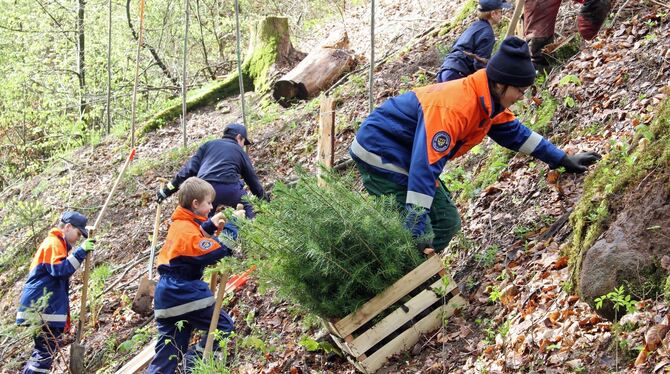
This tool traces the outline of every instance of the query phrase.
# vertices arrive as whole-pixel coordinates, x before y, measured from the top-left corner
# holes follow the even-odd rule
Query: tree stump
[[[338,79],[353,68],[356,62],[352,53],[347,50],[349,42],[346,32],[338,31],[330,35],[325,42],[311,52],[291,71],[274,83],[272,92],[274,98],[280,105],[287,107],[296,100],[305,100],[318,94],[323,90],[328,88]]]

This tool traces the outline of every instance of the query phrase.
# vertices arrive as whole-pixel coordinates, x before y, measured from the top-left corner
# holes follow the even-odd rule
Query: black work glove
[[[566,172],[573,173],[582,173],[586,171],[588,166],[593,164],[602,158],[601,155],[595,152],[581,152],[574,155],[566,155],[561,161],[559,165],[565,168]]]
[[[167,183],[167,184],[163,186],[157,191],[156,195],[156,199],[157,203],[161,203],[162,201],[166,199],[177,191],[177,188],[171,183]]]

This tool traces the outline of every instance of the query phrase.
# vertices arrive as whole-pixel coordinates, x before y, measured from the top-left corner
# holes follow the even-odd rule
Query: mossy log
[[[270,88],[273,77],[277,75],[275,71],[282,66],[296,62],[303,58],[304,54],[295,50],[290,42],[289,33],[288,19],[284,17],[276,17],[272,16],[259,21],[250,26],[250,34],[249,47],[241,67],[245,91],[265,92]],[[239,94],[239,76],[236,70],[221,80],[215,81],[201,88],[188,92],[186,105],[188,110],[190,111]],[[175,98],[167,103],[166,108],[155,114],[141,126],[139,131],[142,136],[163,126],[181,115],[182,111],[181,98]]]
[[[274,98],[280,105],[287,107],[296,100],[304,100],[316,96],[323,90],[328,88],[338,79],[353,68],[356,63],[353,53],[347,50],[349,43],[346,31],[336,31],[323,43],[312,51],[293,69],[274,83],[272,93]]]

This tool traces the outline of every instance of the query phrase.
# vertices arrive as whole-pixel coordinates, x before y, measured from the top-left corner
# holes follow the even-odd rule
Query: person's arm
[[[259,181],[252,163],[249,157],[245,152],[241,151],[242,157],[241,173],[244,180],[253,194],[260,199],[265,199],[266,197],[264,189]]]
[[[68,278],[74,274],[80,267],[86,257],[88,252],[84,250],[84,248],[80,246],[74,250],[68,255],[65,249],[60,246],[55,245],[51,247],[51,258],[48,264],[44,264],[46,267],[50,275],[57,278]]]
[[[494,47],[495,41],[495,37],[492,31],[484,29],[476,37],[473,54],[479,58],[474,58],[474,66],[476,70],[478,70],[486,67],[486,62],[481,61],[490,59]]]
[[[171,184],[174,186],[175,190],[178,190],[181,184],[188,178],[194,176],[196,177],[205,154],[208,143],[206,143],[199,147],[195,154],[187,161],[173,179],[172,178]]]
[[[564,151],[555,146],[541,135],[523,125],[508,109],[495,118],[494,122],[489,131],[488,136],[503,147],[526,154],[530,155],[548,164],[551,169],[561,166],[561,162],[566,155]]]

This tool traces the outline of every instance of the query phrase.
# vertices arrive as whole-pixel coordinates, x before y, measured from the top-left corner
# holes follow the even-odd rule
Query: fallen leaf
[[[568,256],[563,256],[556,260],[556,261],[553,266],[554,271],[555,270],[559,270],[565,268],[568,264]]]
[[[658,347],[670,328],[670,326],[662,324],[660,325],[656,325],[651,327],[645,334],[645,348],[650,352],[654,351]]]

